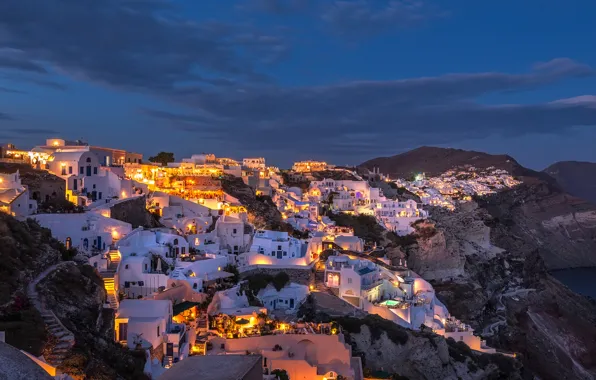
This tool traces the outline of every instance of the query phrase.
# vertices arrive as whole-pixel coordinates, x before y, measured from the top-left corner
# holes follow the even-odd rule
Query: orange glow
[[[111,233],[113,239],[118,239],[119,237],[119,232],[117,230],[113,229]]]
[[[59,145],[58,141],[54,141],[53,144],[53,146],[58,146]]]

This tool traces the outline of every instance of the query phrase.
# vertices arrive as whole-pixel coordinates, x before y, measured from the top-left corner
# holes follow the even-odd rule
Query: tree
[[[277,379],[282,380],[289,380],[289,376],[285,370],[281,369],[276,369],[272,371],[271,374],[275,375]]]
[[[149,157],[149,161],[152,162],[156,163],[160,163],[164,166],[165,166],[170,162],[175,162],[174,153],[168,152],[162,152],[164,151],[160,152],[155,156]]]

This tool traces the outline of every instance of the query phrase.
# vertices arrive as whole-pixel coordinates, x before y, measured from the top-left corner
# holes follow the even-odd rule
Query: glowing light
[[[58,146],[59,145],[58,141],[54,141],[52,145],[54,146]]]
[[[65,162],[61,162],[60,166],[63,167],[67,166],[66,165],[66,163]]]
[[[311,284],[309,287],[309,288],[312,292],[314,289],[314,285]]]
[[[221,271],[221,267],[218,267],[218,271]]]
[[[121,194],[122,198],[126,198],[126,192],[124,191],[123,190]]]
[[[119,237],[119,232],[117,230],[113,229],[112,228],[111,234],[113,239],[118,239]]]

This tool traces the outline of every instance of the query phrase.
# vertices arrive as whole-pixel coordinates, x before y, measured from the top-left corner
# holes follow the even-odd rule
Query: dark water
[[[552,275],[572,290],[577,293],[588,296],[596,299],[596,268],[578,268],[574,269],[559,270],[551,272]]]

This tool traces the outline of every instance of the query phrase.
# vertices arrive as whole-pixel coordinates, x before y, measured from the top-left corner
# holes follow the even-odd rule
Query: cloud
[[[59,133],[58,132],[54,130],[45,128],[30,128],[14,127],[16,128],[7,129],[4,131],[17,135],[45,135],[43,136],[51,135]]]
[[[260,32],[250,25],[228,24],[212,22],[198,23],[177,16],[173,4],[165,1],[113,0],[92,1],[66,0],[8,0],[0,2],[0,49],[10,49],[22,52],[23,58],[46,63],[59,73],[79,79],[87,80],[129,90],[167,91],[180,84],[201,83],[202,78],[232,77],[252,81],[260,81],[264,76],[255,69],[262,62],[270,62],[286,50],[284,40]]]
[[[1,112],[0,113],[0,121],[5,121],[16,120],[13,117],[5,113]]]
[[[422,0],[343,0],[334,2],[322,15],[323,20],[327,22],[336,33],[349,38],[359,38],[378,34],[398,29],[414,26],[434,18],[445,16],[446,12],[440,11],[434,6]]]
[[[0,51],[0,69],[11,69],[46,74],[47,70],[42,66],[28,59],[21,57],[17,55],[9,55]]]
[[[242,8],[252,10],[261,11],[269,13],[280,14],[290,13],[303,11],[309,8],[313,4],[313,0],[250,0],[242,5]]]
[[[505,95],[512,92],[534,89],[570,78],[583,77],[596,74],[589,66],[566,59],[555,59],[522,74],[511,74],[498,72],[451,74],[441,76],[390,81],[360,81],[327,86],[301,87],[255,86],[237,86],[172,94],[173,101],[201,111],[201,116],[171,113],[151,116],[184,122],[184,131],[192,130],[194,121],[200,124],[194,129],[199,133],[207,122],[212,128],[209,132],[239,149],[255,149],[261,146],[272,146],[283,152],[290,147],[308,147],[309,151],[323,151],[331,155],[368,155],[417,145],[422,141],[428,144],[439,144],[492,135],[514,136],[533,133],[562,133],[575,126],[596,126],[596,109],[590,96],[564,101],[535,104],[513,105],[480,105],[475,99],[490,94],[500,93]]]
[[[9,93],[22,94],[26,93],[24,91],[13,89],[5,87],[0,87],[0,92]]]

